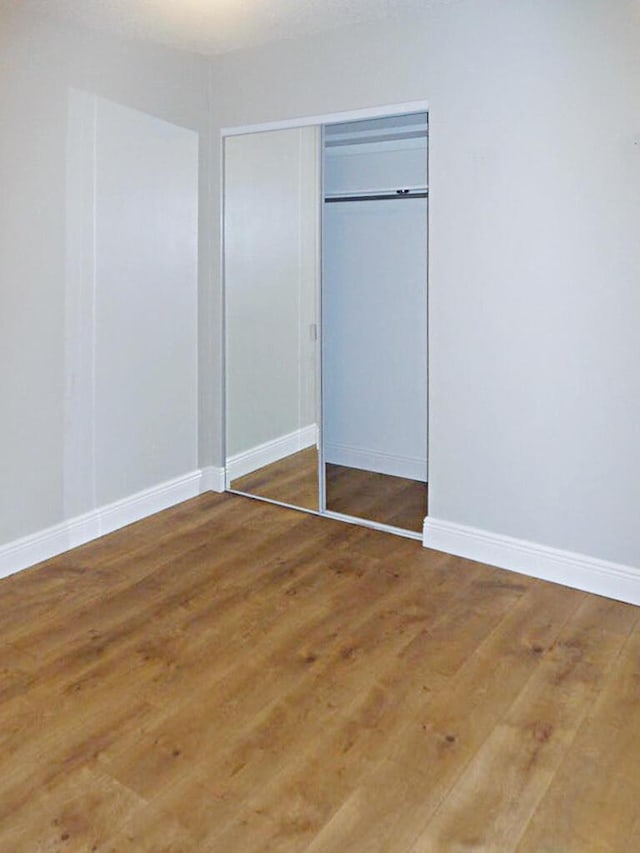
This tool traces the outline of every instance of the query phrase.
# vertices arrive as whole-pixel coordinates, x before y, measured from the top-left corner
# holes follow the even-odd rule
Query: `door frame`
[[[226,289],[225,268],[225,140],[230,137],[248,134],[313,126],[319,127],[321,132],[320,161],[320,177],[321,191],[324,184],[322,170],[324,143],[324,126],[332,124],[424,112],[431,116],[427,99],[320,114],[310,115],[253,124],[224,127],[220,129],[220,228],[219,232],[220,246],[219,271],[222,288],[221,308],[222,312],[222,392],[221,433],[224,464],[224,481],[225,491],[231,491],[227,463],[227,369]],[[293,506],[267,498],[241,493],[248,497],[317,515],[332,518],[361,526],[393,533],[406,538],[423,541],[424,533],[400,528],[327,510],[324,484],[322,440],[318,447],[319,481],[319,511]],[[431,314],[430,307],[429,268],[430,263],[429,240],[431,216],[429,203],[427,226],[427,344],[427,436],[430,435],[429,423],[430,417],[430,376],[429,327]],[[322,406],[322,315],[320,310],[318,317],[318,333],[317,386],[319,398],[319,431],[322,432],[323,413]],[[319,244],[319,276],[320,284],[318,298],[321,305],[322,277],[322,240],[323,198],[320,191],[319,202],[321,206]],[[430,472],[430,443],[427,438],[427,464]]]

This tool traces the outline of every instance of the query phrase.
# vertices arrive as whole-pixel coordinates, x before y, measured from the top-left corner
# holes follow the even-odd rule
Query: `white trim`
[[[640,604],[640,569],[534,543],[466,526],[427,517],[424,524],[423,541],[424,546],[505,569],[633,604]]]
[[[317,332],[316,389],[316,410],[320,422],[318,432],[318,504],[320,514],[325,514],[327,510],[326,501],[326,484],[324,450],[324,431],[326,420],[324,404],[324,364],[325,360],[324,341],[324,290],[325,272],[324,253],[325,209],[324,197],[326,180],[324,150],[325,152],[326,127],[322,124],[319,131],[318,168],[318,176],[319,180],[317,233],[318,249],[316,260],[317,264],[318,285],[316,297]]]
[[[222,467],[207,466],[201,470],[200,494],[209,491],[219,493],[225,492],[225,469]]]
[[[59,524],[12,542],[0,547],[0,578],[8,576],[28,567],[61,554],[66,551],[189,499],[212,488],[211,483],[223,484],[223,469],[211,468],[197,471],[168,481]]]
[[[227,486],[236,479],[311,446],[317,445],[318,439],[318,427],[314,424],[307,426],[234,455],[227,460]]]
[[[222,137],[307,126],[312,125],[321,125],[396,115],[425,112],[429,111],[428,101],[421,100],[389,105],[383,105],[372,107],[318,115],[294,118],[241,126],[222,128],[220,132]]]
[[[410,479],[422,482],[427,482],[427,465],[426,460],[390,454],[341,444],[325,443],[324,461],[328,463]]]

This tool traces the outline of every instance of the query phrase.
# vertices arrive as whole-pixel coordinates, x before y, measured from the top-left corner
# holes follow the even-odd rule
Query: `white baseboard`
[[[424,546],[498,567],[633,604],[640,604],[640,569],[542,545],[428,517],[424,522],[423,541]]]
[[[230,482],[299,451],[317,444],[318,438],[318,425],[312,424],[237,454],[229,458],[227,465],[227,476]]]
[[[425,459],[418,459],[373,451],[347,445],[340,444],[326,443],[324,455],[325,462],[338,465],[410,479],[422,482],[427,482],[427,464]]]
[[[209,466],[201,469],[201,474],[200,493],[208,491],[219,493],[225,492],[225,469],[222,467]]]
[[[205,491],[224,491],[224,469],[211,467],[196,471],[163,483],[43,530],[0,547],[0,579],[44,560],[49,559],[66,551],[196,496]]]

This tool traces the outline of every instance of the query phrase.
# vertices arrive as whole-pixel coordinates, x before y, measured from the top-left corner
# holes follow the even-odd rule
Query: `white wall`
[[[364,26],[234,54],[215,60],[212,74],[216,123],[229,126],[423,99],[430,105],[430,514],[438,518],[634,566],[640,564],[640,455],[637,451],[640,419],[640,286],[640,127],[637,122],[640,99],[640,11],[632,0],[466,0],[434,5],[419,19]]]
[[[430,513],[437,518],[636,566],[640,563],[640,454],[636,453],[640,420],[640,287],[640,130],[637,117],[640,98],[640,13],[634,0],[462,0],[435,4],[413,19],[350,28],[206,61],[175,52],[58,31],[38,21],[2,13],[0,24],[0,379],[0,543],[39,530],[64,518],[66,199],[66,146],[69,88],[88,92],[197,132],[200,140],[199,306],[199,464],[222,463],[222,299],[219,275],[219,148],[216,128],[423,99],[429,100],[431,140],[430,363]]]
[[[64,503],[65,517],[73,517],[197,469],[197,363],[198,133],[88,93],[72,89],[69,93],[69,126],[67,136],[66,202],[67,267],[65,301],[65,430]]]
[[[100,98],[97,104],[96,139],[96,258],[95,355],[96,503],[100,506],[197,469],[197,370],[198,138],[196,132]]]
[[[196,469],[198,424],[197,300],[206,319],[210,265],[208,251],[208,65],[202,58],[63,30],[21,14],[3,11],[0,29],[0,380],[0,545],[59,524],[74,515]],[[82,131],[83,94],[96,109],[95,158]],[[200,294],[198,290],[197,208],[200,182]],[[94,340],[96,364],[79,369]],[[208,358],[205,321],[200,328],[201,358]],[[95,409],[94,452],[90,449],[92,405]],[[95,481],[81,466],[88,454]],[[92,218],[97,215],[94,248],[90,244]],[[200,396],[202,410],[210,413],[206,392]],[[83,322],[95,307],[92,329]],[[97,284],[92,306],[91,280],[94,273]],[[98,196],[89,198],[94,177]]]

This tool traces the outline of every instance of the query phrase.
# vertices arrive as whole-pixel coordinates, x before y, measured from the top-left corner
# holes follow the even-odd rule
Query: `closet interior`
[[[426,112],[336,123],[228,135],[225,140],[224,179],[224,237],[226,417],[226,486],[231,491],[419,538],[427,511],[428,400],[427,395],[427,287],[428,125]]]

